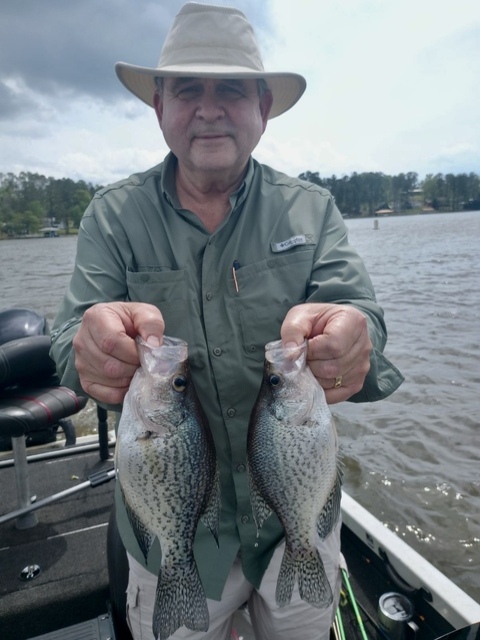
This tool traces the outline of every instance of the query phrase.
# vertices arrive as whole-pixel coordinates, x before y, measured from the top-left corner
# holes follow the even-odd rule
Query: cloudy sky
[[[257,159],[295,176],[308,169],[326,176],[378,170],[388,174],[416,171],[421,178],[430,173],[480,172],[480,4],[479,0],[246,0],[216,1],[243,9],[254,25],[267,69],[299,72],[307,78],[307,91],[293,110],[271,121],[254,155]],[[134,97],[117,80],[113,67],[118,60],[146,66],[156,66],[165,33],[184,0],[2,0],[0,6],[0,173],[34,172],[58,178],[68,177],[102,185],[157,164],[167,151],[152,110]]]

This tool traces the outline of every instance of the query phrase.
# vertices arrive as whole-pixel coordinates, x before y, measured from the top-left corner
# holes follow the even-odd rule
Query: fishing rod
[[[10,512],[0,517],[0,524],[1,524],[25,515],[66,497],[81,491],[87,488],[94,488],[108,482],[115,477],[115,468],[108,470],[103,470],[90,475],[87,480],[75,486],[57,493],[33,503],[29,506]]]

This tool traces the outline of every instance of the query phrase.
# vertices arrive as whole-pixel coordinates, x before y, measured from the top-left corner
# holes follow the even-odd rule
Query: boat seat
[[[60,385],[55,373],[55,365],[49,356],[50,336],[38,335],[17,339],[0,345],[0,438],[11,438],[19,509],[30,506],[31,498],[26,447],[26,439],[36,433],[58,424],[85,407],[88,398],[76,394],[68,388]],[[34,526],[38,521],[35,513],[31,512],[16,519],[17,528],[22,529]]]

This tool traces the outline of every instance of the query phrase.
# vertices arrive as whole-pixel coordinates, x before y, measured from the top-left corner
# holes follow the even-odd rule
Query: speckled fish
[[[137,344],[141,365],[135,374],[125,399],[122,416],[119,424],[116,449],[117,480],[120,484],[128,516],[140,547],[146,560],[155,536],[159,538],[162,554],[152,625],[155,638],[165,640],[183,625],[192,630],[208,631],[209,618],[205,594],[193,555],[193,542],[200,517],[218,541],[218,526],[220,505],[219,478],[213,439],[190,377],[187,355],[187,344],[180,340],[164,336],[163,345],[154,348],[138,337]]]
[[[315,541],[326,539],[339,519],[341,494],[341,479],[336,430],[323,390],[306,364],[307,342],[298,347],[284,348],[280,340],[266,344],[263,382],[250,419],[247,454],[253,512],[259,534],[264,521],[274,511],[285,532],[285,550],[277,582],[276,599],[278,606],[285,606],[290,602],[294,586],[297,578],[301,598],[317,608],[325,608],[333,602],[333,595]]]

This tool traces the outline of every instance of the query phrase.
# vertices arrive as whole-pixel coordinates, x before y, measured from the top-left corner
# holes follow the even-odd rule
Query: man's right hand
[[[135,342],[137,334],[154,346],[159,346],[163,340],[165,324],[161,313],[155,306],[144,303],[119,302],[99,303],[85,311],[80,328],[72,342],[75,353],[75,365],[79,375],[82,387],[88,395],[101,402],[108,404],[121,404],[128,389],[132,378],[140,363]]]

